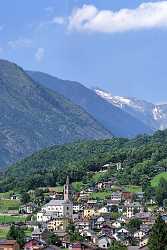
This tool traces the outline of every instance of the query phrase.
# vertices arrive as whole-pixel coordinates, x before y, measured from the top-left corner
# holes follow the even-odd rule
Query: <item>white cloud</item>
[[[45,52],[44,48],[38,48],[35,54],[35,58],[37,62],[42,62],[44,58]]]
[[[61,25],[65,23],[65,18],[60,16],[56,16],[58,17],[54,17],[52,21],[53,24],[60,24]]]
[[[12,40],[8,42],[8,45],[12,48],[14,49],[19,48],[28,48],[32,47],[32,43],[33,44],[31,39],[24,38],[20,38],[16,40]]]
[[[133,30],[137,30],[153,28],[167,28],[167,1],[160,1],[156,2],[151,2],[143,3],[135,9],[120,9],[119,11],[105,10],[99,10],[93,5],[84,5],[80,8],[75,9],[69,18],[69,22],[68,26],[69,30],[83,31],[88,32],[101,32],[106,33],[123,32]]]

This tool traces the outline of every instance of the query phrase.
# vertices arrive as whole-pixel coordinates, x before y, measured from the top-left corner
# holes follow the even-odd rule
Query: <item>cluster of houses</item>
[[[24,247],[25,250],[52,249],[58,249],[58,247],[53,246],[49,248],[46,244],[48,233],[52,232],[57,235],[61,243],[61,248],[67,248],[72,250],[91,249],[107,249],[116,241],[126,246],[128,250],[147,249],[148,241],[151,229],[155,221],[155,215],[152,210],[146,209],[146,205],[144,201],[144,192],[139,192],[135,193],[125,191],[121,187],[113,188],[114,178],[108,181],[97,182],[95,187],[86,188],[76,194],[72,192],[68,176],[66,183],[64,186],[64,193],[56,193],[51,190],[50,195],[50,201],[37,209],[36,205],[32,203],[29,203],[21,207],[21,213],[30,214],[37,210],[36,221],[33,225],[33,229],[31,237],[27,241]],[[68,229],[71,224],[75,227],[76,232],[84,239],[80,242],[71,242],[69,235]],[[110,190],[110,195],[105,199],[90,199],[92,193],[103,191],[105,190]],[[140,222],[137,228],[130,227],[131,222],[134,221]],[[14,250],[18,249],[16,244]],[[122,166],[118,165],[119,169]]]
[[[48,203],[41,207],[40,211],[37,214],[37,222],[32,233],[32,236],[30,241],[26,243],[24,249],[27,250],[35,249],[44,247],[43,243],[46,236],[45,233],[50,232],[55,233],[61,241],[62,247],[70,249],[108,249],[114,241],[117,241],[131,249],[147,249],[148,240],[150,231],[155,221],[155,215],[150,211],[146,211],[143,200],[144,200],[143,193],[141,192],[135,194],[135,199],[133,193],[124,191],[119,188],[112,192],[109,198],[104,200],[92,200],[89,198],[91,193],[96,191],[92,187],[77,193],[72,194],[68,177],[66,183],[64,186],[64,193],[63,198],[56,199],[57,194],[50,194],[51,199]],[[70,242],[68,231],[68,225],[73,224],[78,233],[84,238],[83,242]],[[96,190],[111,189],[114,180],[106,182],[99,182],[96,186]],[[128,227],[130,221],[135,219],[141,222],[139,228],[132,230]],[[31,241],[35,242],[35,248],[29,246]],[[136,245],[133,248],[132,245]]]

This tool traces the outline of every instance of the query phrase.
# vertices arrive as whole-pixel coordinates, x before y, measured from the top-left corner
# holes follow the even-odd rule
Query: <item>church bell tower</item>
[[[70,187],[69,180],[69,176],[67,176],[66,183],[64,186],[64,200],[66,201],[70,200]]]

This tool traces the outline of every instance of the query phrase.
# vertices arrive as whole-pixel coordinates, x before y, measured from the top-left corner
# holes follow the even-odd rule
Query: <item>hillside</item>
[[[48,89],[36,83],[17,65],[0,59],[0,142],[0,167],[3,167],[12,163],[19,159],[29,155],[38,150],[54,144],[61,144],[84,139],[93,139],[108,138],[112,135],[107,131],[87,113],[80,107],[70,102],[59,94]]]
[[[42,85],[51,89],[61,94],[70,100],[74,103],[80,106],[85,110],[92,116],[101,124],[115,136],[124,137],[134,137],[139,134],[144,134],[144,133],[148,134],[152,133],[152,129],[147,125],[146,126],[143,122],[120,109],[120,108],[116,107],[102,98],[97,95],[93,90],[87,88],[81,84],[77,82],[65,80],[62,80],[44,73],[28,71],[29,76],[34,80]]]
[[[135,185],[142,185],[152,179],[154,176],[163,171],[167,164],[167,130],[157,132],[152,136],[138,136],[137,138],[129,140],[128,139],[114,138],[110,140],[90,141],[81,142],[59,146],[54,146],[41,151],[17,163],[9,168],[1,180],[1,187],[2,191],[15,188],[18,189],[29,189],[44,186],[56,186],[64,183],[67,175],[70,176],[71,181],[81,180],[85,182],[91,182],[92,178],[89,172],[92,171],[94,172],[99,170],[102,165],[110,162],[114,163],[121,162],[122,164],[123,170],[118,171],[114,168],[109,169],[105,177],[107,179],[112,176],[116,176],[119,184],[128,185],[130,184]]]

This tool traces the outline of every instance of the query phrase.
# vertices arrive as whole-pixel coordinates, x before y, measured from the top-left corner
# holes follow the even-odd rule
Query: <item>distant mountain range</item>
[[[158,130],[158,129],[162,130],[167,128],[167,104],[156,105],[146,101],[142,100],[138,100],[137,98],[125,97],[117,96],[113,96],[111,93],[101,89],[95,88],[94,89],[95,93],[102,98],[113,105],[128,113],[137,119],[138,119],[143,122],[146,126],[148,126],[153,130]]]
[[[15,64],[0,59],[0,167],[8,165],[43,148],[47,147],[51,145],[68,143],[70,142],[87,139],[92,139],[111,138],[111,133],[109,132],[99,123],[79,106],[74,104],[59,94],[33,81],[24,70]]]
[[[0,168],[9,165],[39,150],[53,145],[64,144],[82,140],[106,139],[114,136],[119,137],[134,137],[140,134],[152,134],[155,130],[166,128],[167,114],[167,105],[156,105],[133,98],[129,98],[112,96],[111,93],[98,89],[90,89],[78,82],[63,80],[41,72],[25,71],[20,67],[13,63],[4,60],[0,60],[0,152]]]
[[[50,75],[44,73],[28,71],[29,76],[35,81],[48,88],[55,91],[71,101],[81,107],[93,117],[109,131],[115,136],[122,137],[133,137],[139,134],[147,133],[148,135],[154,131],[150,127],[144,123],[139,119],[121,109],[117,107],[100,96],[96,94],[94,90],[87,88],[83,85],[77,82],[59,79]]]

